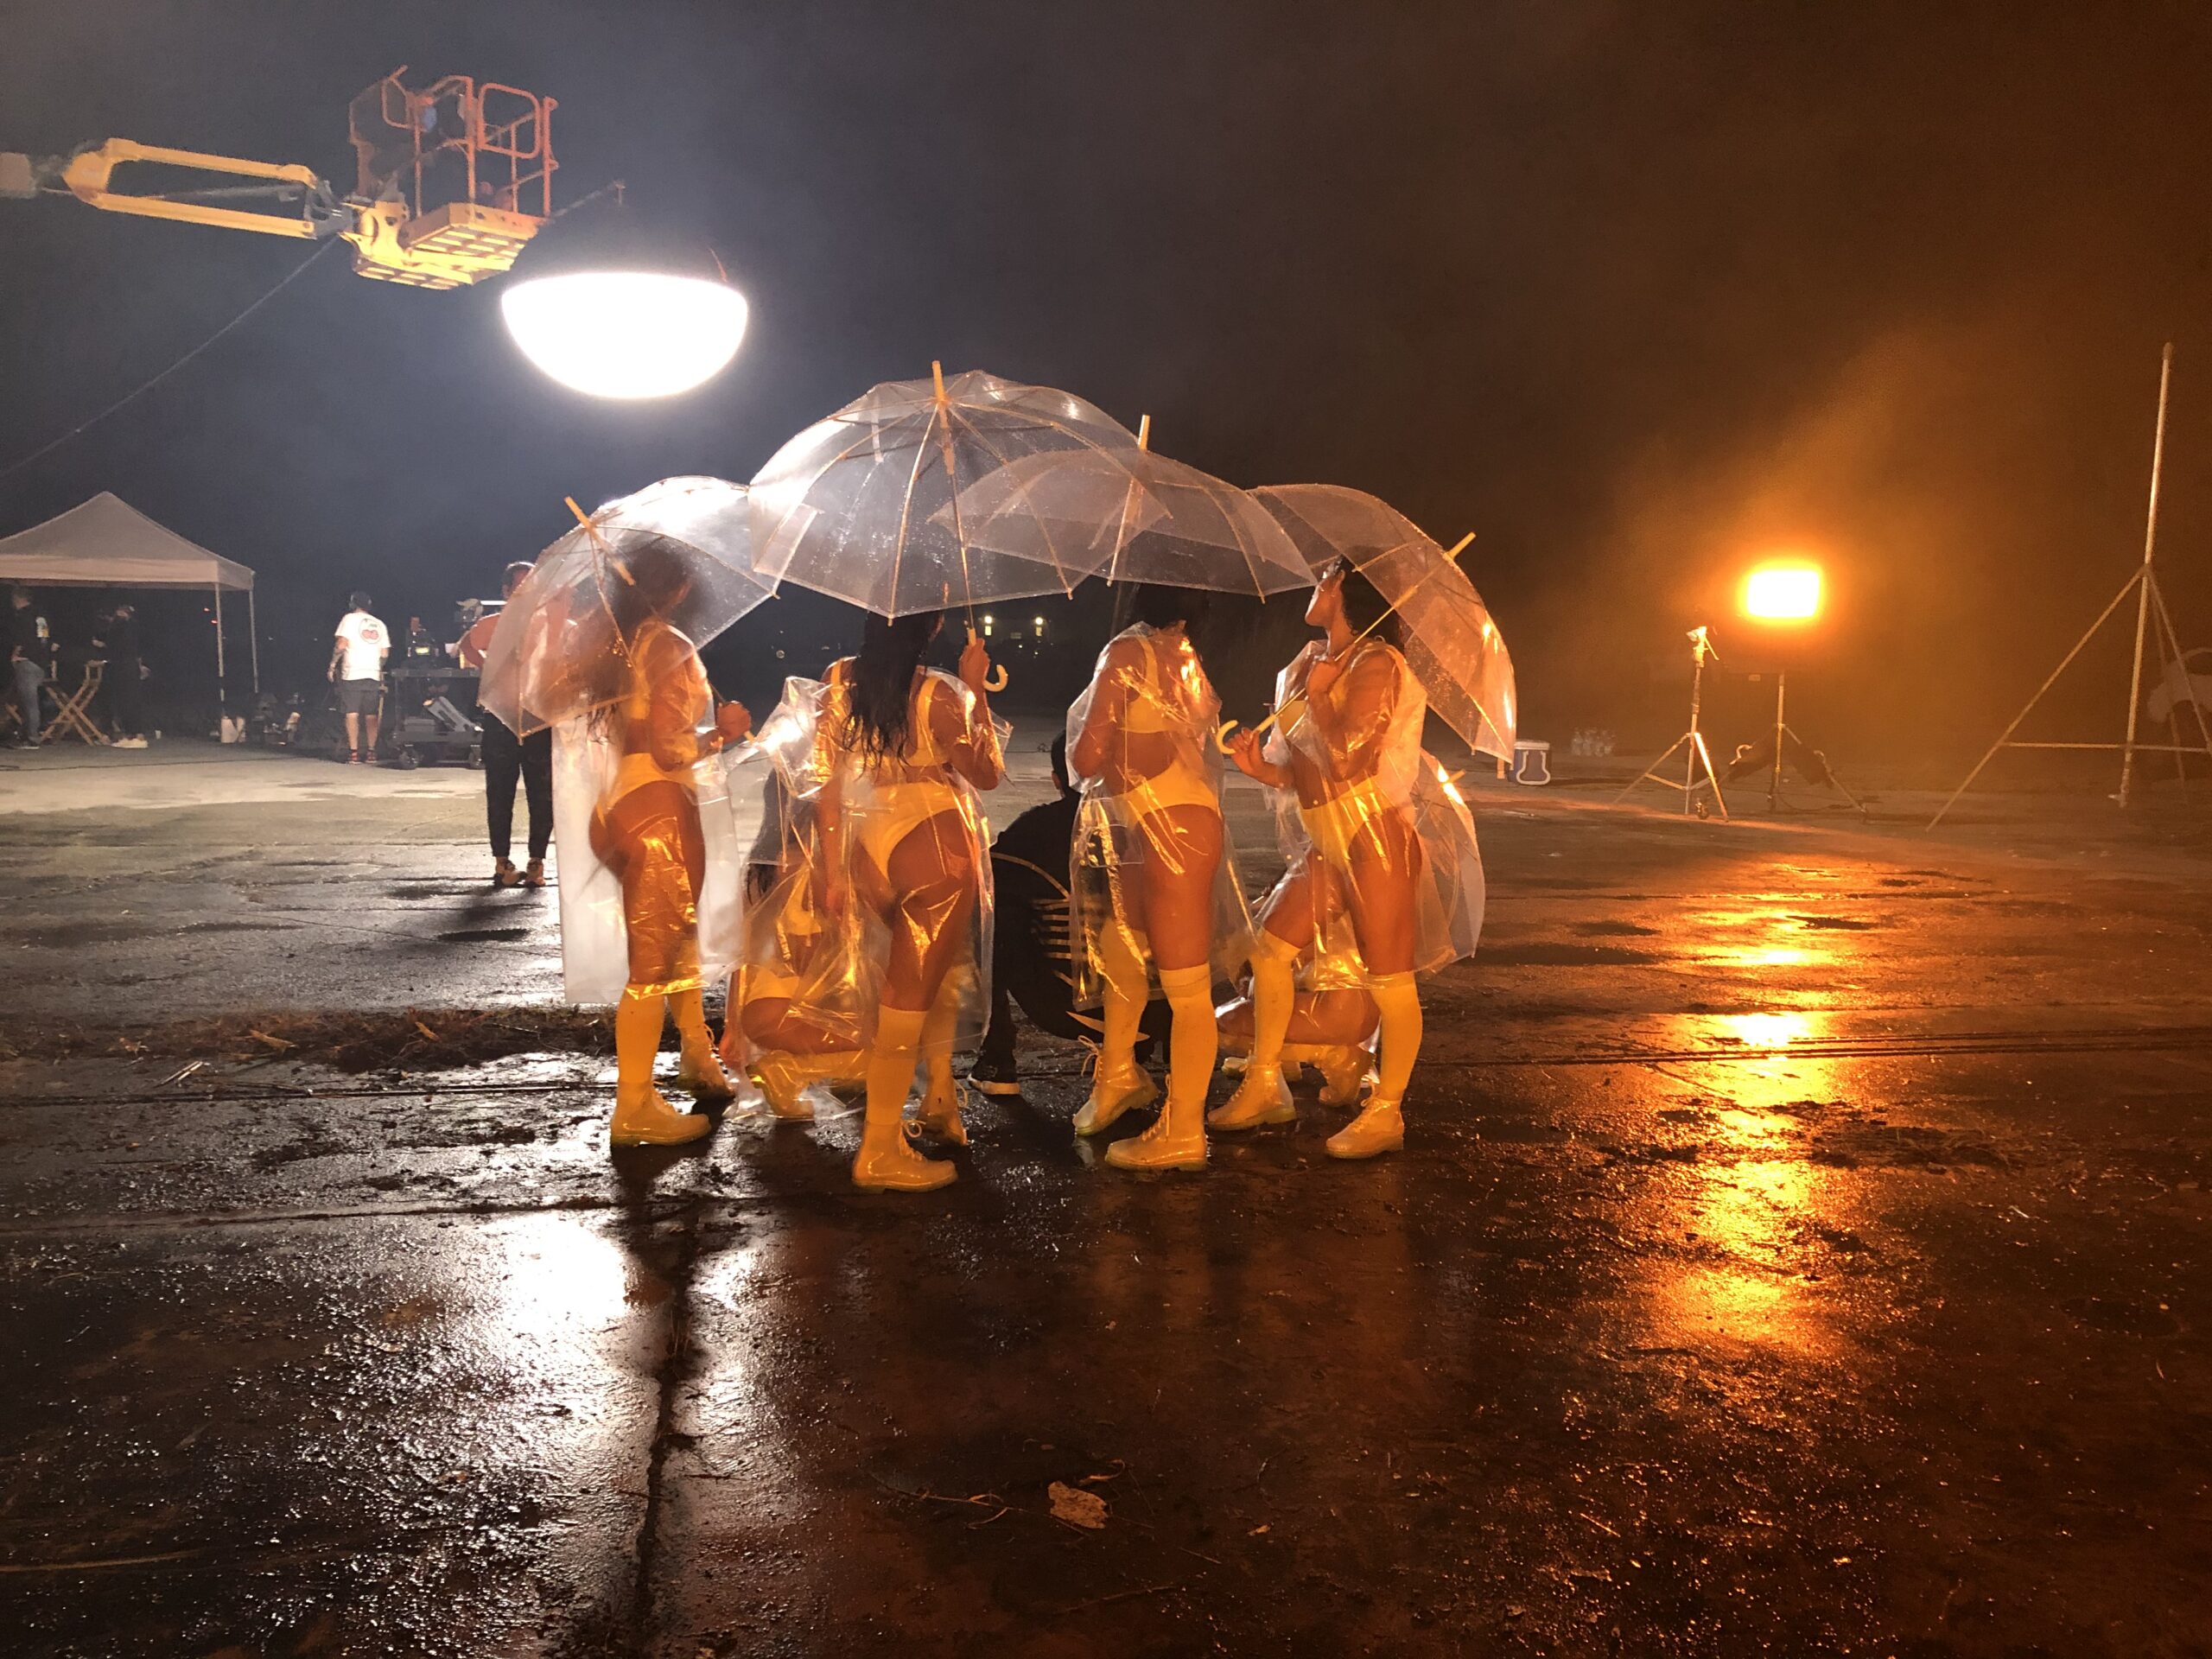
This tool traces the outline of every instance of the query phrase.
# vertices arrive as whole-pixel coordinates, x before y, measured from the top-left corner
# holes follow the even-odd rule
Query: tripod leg
[[[1616,798],[1615,804],[1624,801],[1642,784],[1648,781],[1656,781],[1672,788],[1678,788],[1671,778],[1662,775],[1662,771],[1675,752],[1691,741],[1689,734],[1679,739],[1641,775],[1628,785]]]
[[[1701,733],[1694,734],[1695,754],[1704,766],[1707,781],[1711,786],[1724,822],[1731,821],[1719,782],[1710,758],[1709,750]]]
[[[1927,825],[1931,830],[1938,824],[2008,741],[2078,655],[2133,589],[2136,583],[2145,579],[2145,571],[2139,568],[2127,580],[2117,594],[1993,743]]]

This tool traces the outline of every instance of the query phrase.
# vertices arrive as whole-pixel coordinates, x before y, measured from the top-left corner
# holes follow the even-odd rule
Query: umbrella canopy
[[[750,557],[752,517],[746,486],[713,477],[682,477],[663,480],[607,505],[548,548],[502,612],[486,656],[480,694],[484,707],[520,735],[611,706],[621,695],[632,642],[643,621],[657,617],[702,646],[773,593],[775,585],[754,572]]]
[[[1505,644],[1478,591],[1448,554],[1402,515],[1376,498],[1351,488],[1322,485],[1266,486],[1252,493],[1283,527],[1317,578],[1339,559],[1365,575],[1399,618],[1402,650],[1433,709],[1476,752],[1510,760],[1513,754],[1517,705],[1514,671]]]
[[[1313,573],[1294,542],[1251,493],[1179,461],[1146,451],[1103,465],[1094,457],[1046,454],[1010,464],[979,479],[957,502],[970,545],[996,550],[1005,524],[1012,524],[1011,550],[1021,546],[1033,500],[1051,500],[1058,512],[1083,510],[1091,543],[1104,557],[1097,573],[1110,582],[1200,588],[1260,597],[1312,585]]]
[[[1099,533],[1101,502],[1129,480],[1129,461],[1140,454],[1134,434],[1072,394],[972,372],[882,385],[787,442],[753,479],[754,568],[766,582],[787,580],[891,617],[994,601],[1069,593],[1113,551]],[[1004,493],[989,547],[976,545],[967,534],[965,493],[988,476],[1016,465],[1036,468]],[[1062,464],[1036,467],[1036,458],[1049,456]]]

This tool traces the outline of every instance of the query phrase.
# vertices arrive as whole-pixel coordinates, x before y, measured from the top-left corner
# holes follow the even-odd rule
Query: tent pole
[[[219,707],[226,708],[226,690],[222,613],[221,587],[219,581],[214,586],[214,612],[217,653]]]
[[[257,624],[256,611],[256,590],[251,587],[248,588],[249,605],[250,651],[253,693],[257,698],[259,692],[258,673]]]

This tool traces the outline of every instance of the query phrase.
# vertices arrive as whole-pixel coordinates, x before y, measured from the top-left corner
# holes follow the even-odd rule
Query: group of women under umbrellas
[[[867,1190],[925,1191],[952,1180],[955,1166],[916,1142],[966,1143],[953,1056],[978,1033],[990,1002],[990,869],[981,795],[1002,781],[1007,731],[988,704],[1003,682],[970,625],[956,675],[923,666],[941,627],[981,603],[1069,591],[1094,575],[1116,585],[1128,618],[1067,715],[1067,767],[1083,793],[1070,869],[1077,1003],[1099,1008],[1100,1053],[1075,1130],[1089,1135],[1159,1102],[1152,1126],[1107,1146],[1107,1162],[1136,1169],[1203,1166],[1208,1135],[1293,1119],[1287,1076],[1313,1065],[1326,1103],[1360,1109],[1326,1144],[1333,1156],[1363,1159],[1403,1144],[1402,1099],[1422,1036],[1416,976],[1472,952],[1484,894],[1473,823],[1448,772],[1421,748],[1429,711],[1479,753],[1511,754],[1513,671],[1495,626],[1452,555],[1376,498],[1327,485],[1242,490],[1170,459],[1082,398],[977,372],[883,385],[791,439],[747,486],[706,478],[669,480],[600,509],[546,551],[502,617],[484,673],[483,703],[518,732],[556,728],[564,944],[571,995],[588,994],[596,964],[620,960],[614,1144],[681,1144],[712,1127],[656,1090],[653,1064],[671,1013],[682,1037],[678,1084],[702,1103],[731,1096],[727,1063],[747,1071],[779,1117],[810,1117],[817,1084],[861,1084],[867,1104],[853,1179]],[[741,706],[715,703],[696,650],[788,582],[849,601],[868,612],[861,648],[815,681],[794,677],[759,729]],[[1191,634],[1211,594],[1266,595],[1310,588],[1306,620],[1322,634],[1282,670],[1261,730],[1227,726]],[[1289,870],[1256,908],[1247,905],[1222,812],[1224,755],[1275,795]],[[741,875],[722,779],[730,755],[756,753],[776,768],[771,830]],[[1139,1024],[1155,988],[1171,1011],[1165,1095],[1136,1060]],[[1239,1086],[1210,1114],[1207,1096],[1224,1039],[1247,1056]],[[704,980],[729,974],[726,1033],[717,1046],[703,1014]],[[1214,988],[1249,974],[1243,995],[1217,1011]]]

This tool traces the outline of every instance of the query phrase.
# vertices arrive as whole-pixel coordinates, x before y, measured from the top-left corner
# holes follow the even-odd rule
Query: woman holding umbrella
[[[822,912],[843,923],[852,971],[871,970],[874,928],[883,930],[880,991],[867,1070],[863,1137],[852,1169],[856,1186],[873,1191],[930,1191],[955,1179],[953,1164],[922,1156],[906,1141],[902,1119],[918,1058],[927,1065],[921,1128],[958,1143],[966,1140],[950,1064],[957,1022],[968,991],[980,988],[988,918],[988,860],[976,791],[995,789],[1004,775],[1000,733],[991,719],[985,690],[993,668],[982,641],[971,637],[962,654],[957,679],[921,665],[944,621],[941,613],[891,619],[868,614],[859,654],[831,664],[823,694],[823,783],[816,809],[824,850]]]
[[[1379,1031],[1378,1077],[1359,1116],[1325,1142],[1332,1157],[1367,1158],[1403,1146],[1402,1099],[1422,1039],[1422,1018],[1415,974],[1471,951],[1482,899],[1480,868],[1465,805],[1421,749],[1427,697],[1400,645],[1401,615],[1358,562],[1334,559],[1319,581],[1305,619],[1325,635],[1302,651],[1278,677],[1276,731],[1263,748],[1257,733],[1239,734],[1231,752],[1241,770],[1273,788],[1294,791],[1307,845],[1264,906],[1252,955],[1251,1056],[1240,1089],[1208,1122],[1224,1131],[1289,1120],[1294,1114],[1281,1074],[1284,1044],[1298,1000],[1294,969],[1303,953],[1357,963]]]
[[[1094,677],[1068,714],[1068,766],[1085,797],[1078,821],[1078,865],[1105,868],[1109,903],[1095,914],[1077,909],[1084,938],[1078,964],[1101,981],[1105,1027],[1091,1095],[1073,1120],[1077,1135],[1095,1135],[1160,1092],[1134,1058],[1136,1039],[1154,973],[1173,1014],[1166,1105],[1148,1130],[1107,1147],[1106,1161],[1131,1169],[1198,1167],[1205,1164],[1205,1106],[1217,1050],[1211,990],[1217,944],[1240,950],[1247,926],[1241,893],[1227,864],[1218,765],[1211,740],[1220,707],[1188,633],[1205,608],[1204,594],[1178,587],[1147,583],[1130,591],[1133,621],[1102,652]]]
[[[653,1067],[666,1017],[672,1011],[683,1041],[679,1081],[700,1100],[727,1100],[732,1094],[703,1016],[696,901],[705,878],[705,842],[692,772],[698,760],[745,738],[751,721],[741,704],[724,703],[717,712],[696,649],[669,618],[683,603],[690,582],[680,560],[664,546],[650,543],[627,558],[627,581],[613,584],[608,609],[621,645],[620,696],[604,715],[619,761],[613,781],[592,813],[590,850],[620,882],[629,978],[615,1014],[618,1084],[610,1138],[614,1145],[680,1144],[708,1133],[709,1118],[676,1111],[653,1086]]]

